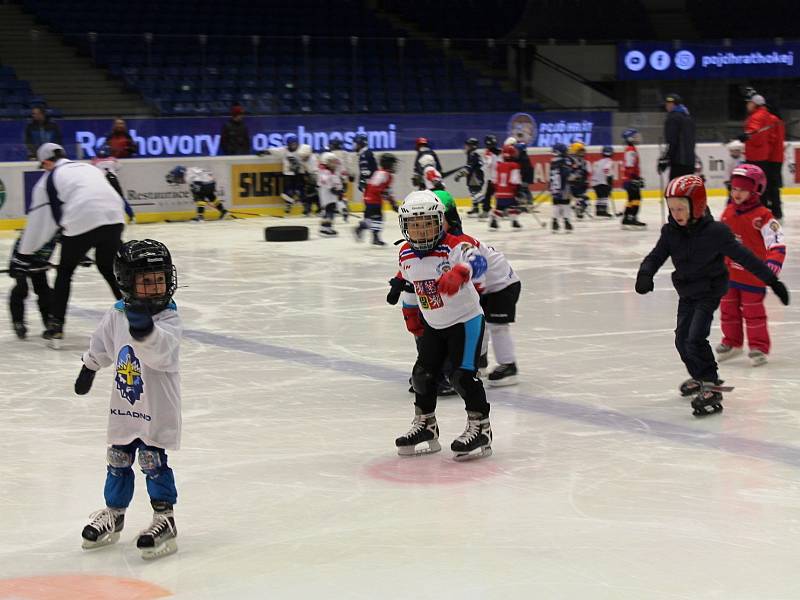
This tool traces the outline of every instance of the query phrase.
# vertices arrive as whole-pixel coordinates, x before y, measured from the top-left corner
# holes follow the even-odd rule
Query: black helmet
[[[163,243],[149,239],[143,240],[132,240],[122,245],[115,256],[113,266],[114,276],[126,302],[145,309],[154,314],[165,309],[171,300],[177,288],[177,274],[168,249]],[[164,277],[163,292],[157,294],[161,282],[145,283],[146,296],[137,295],[136,287],[138,274],[163,273]]]
[[[497,146],[497,140],[496,136],[492,134],[489,134],[485,136],[484,141],[484,145],[488,148],[496,148]]]
[[[332,151],[335,150],[340,150],[342,147],[342,140],[338,138],[334,138],[329,140],[328,149]]]
[[[474,137],[470,137],[465,140],[465,145],[470,146],[474,148],[478,147],[479,143],[478,139]]]
[[[385,153],[379,156],[379,166],[384,169],[393,172],[394,168],[398,161],[398,158],[394,154],[390,153]]]

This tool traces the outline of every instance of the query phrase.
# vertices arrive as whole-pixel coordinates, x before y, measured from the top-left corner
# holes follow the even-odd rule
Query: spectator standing
[[[138,154],[138,146],[129,133],[125,120],[121,118],[116,118],[113,123],[111,132],[106,136],[105,147],[106,155],[119,159],[132,157]]]
[[[244,110],[242,106],[237,104],[231,107],[230,118],[223,126],[221,137],[221,147],[223,155],[247,155],[252,154],[251,145],[251,141],[248,129],[243,119]]]
[[[35,160],[37,151],[42,144],[49,143],[62,144],[62,135],[59,127],[45,112],[44,107],[35,107],[31,109],[31,121],[26,125],[24,135],[28,160]]]

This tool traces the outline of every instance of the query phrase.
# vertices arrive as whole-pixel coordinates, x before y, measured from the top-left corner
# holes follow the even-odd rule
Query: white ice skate
[[[477,412],[467,411],[468,416],[467,425],[463,433],[451,443],[451,449],[454,453],[454,460],[459,461],[466,461],[491,456],[492,431],[488,416]]]
[[[149,527],[141,531],[137,539],[137,547],[141,552],[142,559],[151,560],[175,553],[178,549],[176,541],[177,531],[175,526],[174,517],[172,510],[154,512],[152,521]]]
[[[406,434],[396,439],[396,447],[400,456],[415,456],[434,453],[441,450],[441,446],[438,440],[439,432],[437,421],[434,413],[422,414],[418,412],[415,416],[410,429]]]
[[[717,362],[722,362],[728,360],[737,356],[743,353],[742,347],[736,348],[721,343],[715,348],[717,356]]]
[[[751,361],[751,365],[754,367],[762,366],[768,362],[767,355],[763,352],[759,350],[753,350],[748,353],[748,357]]]
[[[120,534],[124,526],[124,510],[114,509],[106,507],[91,514],[89,523],[84,528],[82,534],[83,541],[82,548],[87,550],[94,549],[109,545],[115,543],[119,540]]]

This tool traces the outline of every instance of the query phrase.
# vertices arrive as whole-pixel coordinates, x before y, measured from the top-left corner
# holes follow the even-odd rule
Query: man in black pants
[[[669,179],[671,180],[679,176],[694,174],[695,170],[695,124],[681,98],[678,94],[672,93],[665,96],[665,108],[667,115],[664,124],[664,141],[667,147],[658,162],[658,173],[661,174],[669,168]]]
[[[47,328],[42,335],[53,348],[58,348],[63,337],[63,328],[74,270],[90,249],[95,248],[95,263],[117,299],[122,297],[113,273],[113,259],[120,245],[125,219],[124,205],[120,197],[107,181],[102,172],[91,165],[68,160],[62,146],[48,142],[38,149],[37,157],[46,172],[34,187],[27,225],[20,242],[18,261],[24,271],[27,260],[34,264],[33,255],[61,230],[61,255],[51,302]]]

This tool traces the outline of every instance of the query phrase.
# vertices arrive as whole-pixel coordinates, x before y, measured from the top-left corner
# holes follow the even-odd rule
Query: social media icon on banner
[[[645,67],[646,63],[645,55],[641,51],[635,50],[630,50],[624,57],[625,66],[631,71],[640,71]]]
[[[696,61],[695,57],[693,53],[687,50],[681,50],[676,53],[674,58],[675,64],[679,69],[684,70],[689,70],[694,67]]]
[[[670,55],[666,52],[661,50],[658,50],[651,53],[649,60],[649,62],[652,68],[658,71],[663,71],[669,68],[671,61]]]

